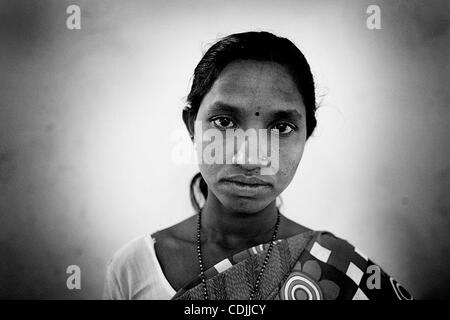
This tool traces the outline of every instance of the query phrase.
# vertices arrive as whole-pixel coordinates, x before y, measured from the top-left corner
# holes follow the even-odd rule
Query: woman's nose
[[[268,166],[269,162],[267,155],[267,147],[263,141],[253,141],[250,139],[245,139],[238,148],[236,154],[235,152],[232,159],[232,163],[238,165],[246,170],[252,170]]]

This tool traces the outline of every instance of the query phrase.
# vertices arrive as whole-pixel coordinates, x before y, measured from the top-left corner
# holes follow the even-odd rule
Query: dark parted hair
[[[231,62],[239,60],[252,60],[278,63],[287,69],[302,97],[305,106],[306,120],[306,138],[310,137],[317,123],[315,115],[316,107],[315,89],[314,80],[308,63],[302,52],[289,40],[264,31],[254,31],[232,34],[220,39],[207,50],[195,69],[192,86],[187,98],[187,106],[183,110],[183,119],[193,140],[194,124],[201,102],[225,67]],[[190,182],[190,198],[195,210],[199,211],[200,207],[197,197],[200,192],[206,200],[207,194],[207,185],[200,173],[197,173]]]

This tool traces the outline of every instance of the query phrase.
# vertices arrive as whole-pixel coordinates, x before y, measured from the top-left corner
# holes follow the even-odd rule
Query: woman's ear
[[[182,115],[183,121],[190,135],[191,140],[194,141],[194,128],[195,116],[193,112],[192,113],[192,108],[188,106],[187,106],[183,108]]]

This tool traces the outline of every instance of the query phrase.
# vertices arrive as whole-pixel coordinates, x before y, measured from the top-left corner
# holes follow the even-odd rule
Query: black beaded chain
[[[253,300],[255,294],[258,292],[261,279],[271,255],[273,249],[273,245],[277,235],[280,222],[280,213],[281,212],[277,211],[277,219],[274,230],[263,264],[259,273],[256,280],[255,285],[253,289],[250,294],[250,299],[248,300]],[[200,269],[201,280],[203,285],[203,292],[205,300],[209,300],[208,292],[207,291],[206,278],[204,272],[204,268],[202,255],[201,250],[201,241],[200,237],[201,233],[201,208],[198,213],[197,232],[197,252]]]

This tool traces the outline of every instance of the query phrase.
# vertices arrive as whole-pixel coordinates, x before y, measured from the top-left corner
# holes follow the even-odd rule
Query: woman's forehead
[[[263,62],[252,60],[247,60],[243,61],[238,61],[231,63],[224,68],[215,82],[211,90],[217,95],[224,97],[231,96],[239,96],[243,98],[255,98],[260,97],[266,99],[282,100],[286,102],[302,100],[300,94],[291,76],[285,67],[277,63],[269,62]]]
[[[263,112],[267,108],[273,109],[274,108],[284,109],[284,107],[292,108],[296,106],[302,109],[304,107],[302,98],[292,78],[284,66],[279,64],[270,62],[263,62],[250,60],[232,62],[225,67],[206,96],[202,104],[209,106],[213,106],[217,101],[234,106],[248,108],[253,106]]]

